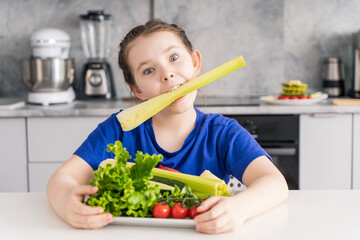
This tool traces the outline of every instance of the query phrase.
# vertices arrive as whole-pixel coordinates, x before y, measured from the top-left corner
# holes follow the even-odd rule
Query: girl
[[[105,151],[107,144],[120,140],[134,159],[137,150],[150,154],[161,153],[164,157],[162,165],[190,174],[200,175],[204,170],[208,170],[227,182],[231,174],[248,186],[246,190],[232,197],[212,197],[202,203],[198,209],[199,215],[195,217],[197,231],[207,233],[217,233],[233,231],[241,226],[244,221],[272,208],[287,199],[288,189],[284,177],[272,163],[268,155],[247,132],[235,121],[217,114],[204,114],[193,106],[197,92],[195,91],[179,99],[133,130],[124,133],[114,114],[98,126],[75,152],[73,156],[58,169],[49,180],[47,193],[50,203],[60,217],[74,227],[91,229],[103,227],[112,221],[112,214],[104,213],[101,207],[95,208],[82,204],[84,195],[95,193],[98,189],[87,184],[102,160],[114,157]],[[196,77],[201,69],[202,59],[199,50],[194,50],[184,31],[175,25],[165,23],[160,20],[151,20],[144,25],[137,26],[129,32],[121,43],[118,62],[126,81],[134,95],[143,101],[172,90]]]

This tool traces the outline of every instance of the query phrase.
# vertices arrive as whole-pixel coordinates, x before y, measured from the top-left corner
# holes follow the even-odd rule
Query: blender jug
[[[105,59],[109,52],[110,27],[111,19],[111,15],[103,13],[105,12],[101,10],[99,11],[89,11],[88,14],[80,16],[80,20],[81,40],[83,48],[85,55],[88,59]]]
[[[87,58],[87,62],[84,66],[82,81],[82,92],[85,98],[104,98],[108,99],[114,97],[114,89],[111,68],[110,64],[106,61],[109,51],[109,47],[111,23],[111,14],[105,14],[103,10],[99,10],[97,11],[88,11],[88,13],[80,16],[80,23],[81,41],[84,53]]]

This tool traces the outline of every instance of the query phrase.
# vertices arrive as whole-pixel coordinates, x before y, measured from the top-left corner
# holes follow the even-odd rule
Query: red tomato
[[[190,219],[194,219],[196,215],[197,216],[199,213],[197,211],[196,207],[194,206],[190,208],[189,213],[189,217]]]
[[[307,97],[305,96],[298,96],[298,99],[305,99]]]
[[[179,202],[178,202],[171,208],[170,213],[172,218],[177,219],[185,219],[188,215],[189,210],[185,207],[181,207],[181,203]]]
[[[286,96],[279,96],[278,99],[285,99],[283,100],[288,99],[290,98]]]
[[[309,99],[312,99],[311,95],[309,95],[305,98]]]
[[[298,99],[298,97],[296,96],[290,96],[289,99]]]
[[[166,218],[168,217],[170,213],[170,209],[169,205],[165,204],[164,206],[162,203],[158,203],[153,207],[152,212],[155,218]]]

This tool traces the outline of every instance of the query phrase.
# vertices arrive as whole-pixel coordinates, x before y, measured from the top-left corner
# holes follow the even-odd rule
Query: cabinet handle
[[[296,153],[296,148],[264,148],[264,149],[270,156],[272,155],[276,156],[274,155],[281,156],[294,156]]]
[[[316,113],[308,115],[315,118],[328,118],[335,117],[339,114],[329,113]]]

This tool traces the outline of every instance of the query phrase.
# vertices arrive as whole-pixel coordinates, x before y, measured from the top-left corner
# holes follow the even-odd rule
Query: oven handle
[[[271,156],[271,155],[284,156],[292,156],[296,155],[296,148],[264,148],[265,151]]]

